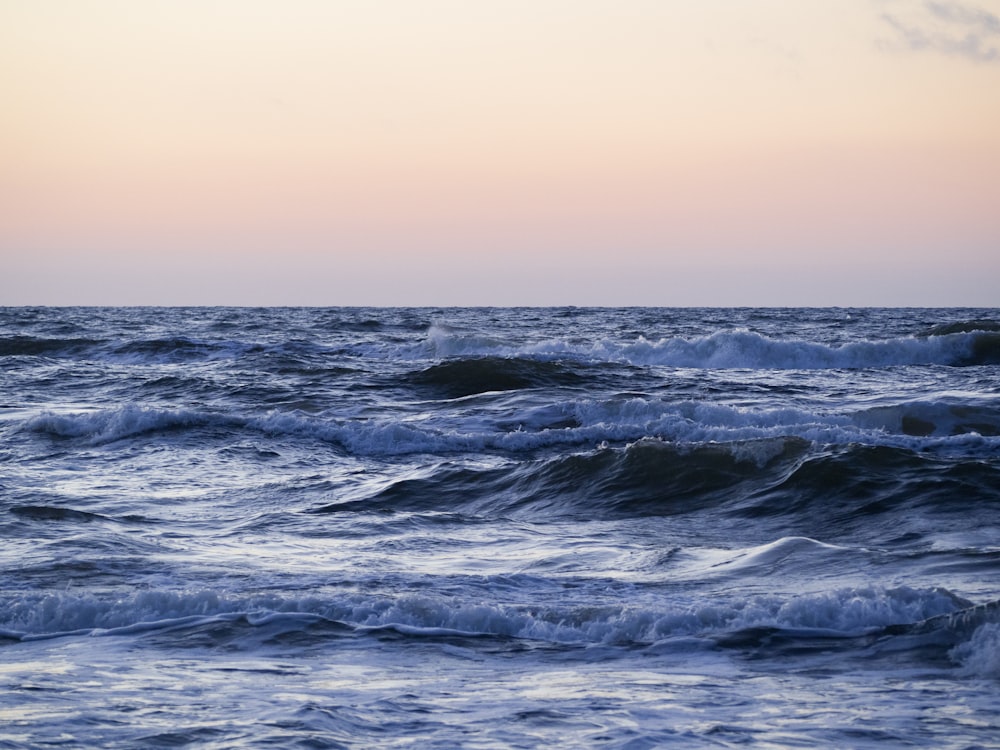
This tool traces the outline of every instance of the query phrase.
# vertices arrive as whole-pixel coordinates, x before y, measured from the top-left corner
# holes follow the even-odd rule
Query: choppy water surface
[[[0,747],[618,747],[841,746],[997,747],[1000,722],[1000,311],[947,309],[248,309],[6,308],[0,319]]]

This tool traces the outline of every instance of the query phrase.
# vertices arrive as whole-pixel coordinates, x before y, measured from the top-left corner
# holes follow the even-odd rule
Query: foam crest
[[[776,340],[751,332],[717,332],[702,339],[663,341],[648,348],[647,363],[694,367],[769,369],[845,369],[910,365],[950,364],[969,353],[972,338],[962,334],[934,339],[903,338],[873,342],[865,341],[833,346],[809,342]]]
[[[1000,679],[1000,623],[992,622],[979,626],[968,641],[958,644],[949,652],[949,656],[957,663],[961,665],[963,674],[974,677]]]
[[[572,400],[528,408],[518,414],[515,426],[506,418],[501,424],[486,416],[474,417],[431,412],[414,419],[356,419],[331,413],[314,415],[297,412],[272,411],[257,416],[190,409],[165,409],[131,403],[117,408],[62,413],[47,411],[29,417],[20,423],[20,430],[65,438],[81,439],[97,445],[145,435],[214,427],[225,428],[229,436],[242,429],[278,437],[289,436],[335,444],[356,456],[379,456],[495,450],[520,452],[562,447],[592,447],[608,443],[627,443],[650,437],[675,443],[746,443],[744,450],[764,450],[764,444],[747,442],[794,437],[819,444],[866,444],[914,450],[959,448],[963,451],[996,451],[1000,440],[992,420],[1000,420],[993,406],[972,414],[967,410],[950,414],[931,430],[914,431],[912,421],[904,422],[907,406],[898,412],[881,408],[850,415],[821,414],[793,408],[753,409],[694,401],[668,401],[646,398],[599,400]],[[758,456],[754,460],[766,463],[766,457]]]
[[[234,596],[214,591],[174,592],[144,591],[125,598],[107,599],[63,593],[4,601],[0,629],[8,639],[33,640],[37,638],[124,635],[239,619],[254,627],[281,619],[289,627],[306,627],[320,619],[358,629],[391,628],[413,635],[436,635],[444,632],[538,640],[567,644],[643,645],[669,638],[705,637],[757,627],[822,630],[848,637],[878,631],[892,625],[917,622],[959,610],[969,603],[942,589],[921,590],[908,588],[882,589],[873,587],[795,596],[770,595],[688,600],[641,600],[631,604],[590,602],[580,605],[541,602],[512,605],[462,600],[455,597],[405,594],[397,597],[356,594],[295,599],[276,595]],[[1000,637],[996,630],[981,627],[965,650],[955,649],[957,661],[972,659],[971,653],[991,652]]]
[[[1000,418],[993,407],[949,411],[947,407],[932,407],[941,412],[940,426],[926,432],[915,431],[910,421],[903,423],[908,407],[885,407],[854,413],[822,413],[792,407],[776,408],[750,408],[698,401],[668,401],[646,398],[583,400],[566,403],[563,409],[579,424],[577,430],[586,440],[632,441],[642,437],[655,437],[674,442],[687,443],[752,441],[781,438],[799,438],[818,444],[849,444],[876,445],[909,450],[974,451],[978,448],[988,455],[1000,447],[993,421],[1000,427]]]
[[[24,423],[24,430],[71,438],[87,438],[94,443],[106,443],[147,433],[176,429],[200,427],[212,424],[238,425],[242,420],[224,415],[185,409],[161,409],[133,404],[128,404],[120,408],[63,414],[50,412],[45,412],[30,418]]]
[[[726,330],[699,337],[669,337],[653,340],[641,337],[629,343],[607,338],[588,343],[557,339],[517,345],[486,336],[476,335],[435,324],[428,330],[428,351],[437,357],[530,356],[545,358],[572,358],[623,363],[642,366],[719,369],[794,369],[798,370],[880,368],[896,366],[990,364],[996,359],[995,333],[969,331],[930,336],[910,336],[880,341],[861,341],[835,345],[799,340],[780,340],[747,330]]]
[[[451,326],[443,322],[437,321],[430,326],[427,332],[427,341],[433,354],[439,357],[449,357],[474,355],[486,355],[500,352],[508,354],[514,354],[516,349],[495,338],[477,334]]]

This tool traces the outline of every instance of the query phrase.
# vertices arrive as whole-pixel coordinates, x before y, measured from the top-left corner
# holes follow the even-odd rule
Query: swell
[[[751,330],[723,329],[707,335],[651,337],[640,335],[630,341],[619,338],[555,338],[529,343],[511,343],[500,338],[466,332],[438,324],[430,326],[423,342],[391,337],[346,345],[322,346],[313,337],[276,344],[244,342],[228,338],[202,340],[183,335],[127,340],[86,337],[67,338],[24,335],[0,336],[0,356],[76,357],[134,363],[167,363],[239,358],[249,355],[287,356],[293,367],[305,356],[310,367],[340,366],[343,357],[408,360],[445,359],[413,378],[416,383],[441,386],[484,378],[495,380],[502,387],[482,390],[505,390],[504,382],[514,382],[513,387],[528,387],[536,381],[543,385],[573,378],[573,369],[566,362],[599,361],[640,366],[722,369],[852,369],[934,365],[951,366],[983,366],[1000,364],[1000,323],[974,320],[940,325],[913,336],[833,344],[797,339],[778,339]],[[377,320],[364,323],[353,333],[382,333]],[[545,360],[562,361],[551,370],[540,363]],[[240,329],[245,335],[252,326]]]
[[[709,335],[652,339],[641,336],[630,342],[613,339],[582,341],[574,339],[553,339],[530,344],[513,345],[500,340],[433,326],[427,335],[428,354],[439,357],[464,356],[578,358],[646,366],[719,369],[854,369],[936,365],[949,366],[993,365],[1000,363],[1000,332],[959,325],[956,331],[871,341],[857,341],[836,345],[796,339],[778,339],[748,330],[721,330]]]
[[[716,526],[732,526],[742,519],[768,520],[768,530],[788,529],[826,539],[849,533],[865,538],[904,534],[913,518],[923,533],[937,524],[976,525],[978,519],[987,524],[1000,509],[1000,467],[994,462],[930,457],[906,450],[879,446],[851,446],[831,451],[816,451],[804,440],[793,438],[688,446],[647,439],[620,449],[605,449],[484,469],[444,462],[424,476],[402,479],[363,497],[354,496],[315,508],[314,513],[371,512],[445,512],[492,517],[514,517],[538,520],[555,517],[607,518],[710,514]]]
[[[50,357],[65,356],[74,356],[103,343],[101,339],[83,338],[48,338],[26,335],[0,336],[0,357],[33,356],[46,356]]]
[[[995,365],[1000,364],[1000,333],[983,333],[974,336],[970,355],[963,360],[959,360],[958,364],[971,366],[976,365]]]
[[[119,517],[112,517],[97,513],[53,505],[30,504],[13,506],[9,509],[12,514],[26,520],[44,522],[89,523],[96,522],[121,523],[146,523],[150,520],[142,515],[130,514]]]
[[[450,464],[440,466],[428,476],[398,480],[368,497],[327,504],[313,510],[320,513],[355,511],[441,511],[540,518],[555,515],[594,517],[682,514],[715,507],[752,492],[754,487],[777,481],[806,453],[808,443],[795,439],[777,439],[717,445],[680,446],[656,440],[642,440],[623,449],[605,449],[535,461],[526,461],[488,470]]]
[[[1000,436],[1000,407],[993,399],[973,401],[969,399],[940,398],[933,400],[916,400],[895,405],[874,407],[855,413],[851,419],[859,426],[883,430],[916,437],[969,435],[973,434],[990,437]]]
[[[588,378],[565,363],[516,357],[484,356],[443,361],[409,375],[407,379],[411,384],[429,388],[450,398],[457,398],[486,392],[548,387],[565,387],[580,386],[588,383]]]
[[[54,358],[75,358],[83,360],[141,365],[148,364],[167,364],[236,359],[261,355],[257,363],[280,371],[284,367],[292,369],[299,367],[322,369],[339,366],[338,361],[331,364],[330,357],[338,358],[338,351],[312,342],[292,339],[276,344],[240,340],[232,338],[202,339],[181,335],[152,338],[119,339],[88,337],[56,338],[26,335],[0,336],[0,356],[42,356]],[[246,334],[253,325],[240,328],[240,333]]]
[[[772,528],[794,527],[804,534],[833,538],[843,535],[885,543],[909,534],[916,540],[928,537],[940,528],[975,528],[981,524],[992,525],[1000,506],[1000,463],[979,460],[938,457],[885,446],[848,446],[809,456],[780,482],[749,494],[730,510],[732,515],[761,521],[767,519]]]
[[[1000,321],[989,319],[969,319],[971,320],[958,321],[936,325],[925,331],[922,335],[927,336],[935,336],[948,335],[958,333],[981,332],[989,332],[1000,333]]]

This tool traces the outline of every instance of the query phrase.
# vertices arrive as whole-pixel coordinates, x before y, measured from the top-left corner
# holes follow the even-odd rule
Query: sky
[[[85,0],[0,0],[0,305],[773,305],[1000,306],[1000,0]]]

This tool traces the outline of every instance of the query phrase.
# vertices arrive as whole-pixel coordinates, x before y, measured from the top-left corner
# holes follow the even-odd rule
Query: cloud
[[[918,5],[918,10],[903,17],[887,12],[881,14],[881,19],[895,33],[892,40],[879,40],[879,46],[886,50],[897,50],[901,47],[907,50],[921,52],[935,52],[980,63],[1000,63],[1000,17],[978,7],[958,2],[926,0]]]
[[[1000,18],[986,11],[966,6],[953,2],[926,2],[926,6],[931,14],[947,22],[952,22],[969,26],[978,27],[986,34],[1000,35]]]

